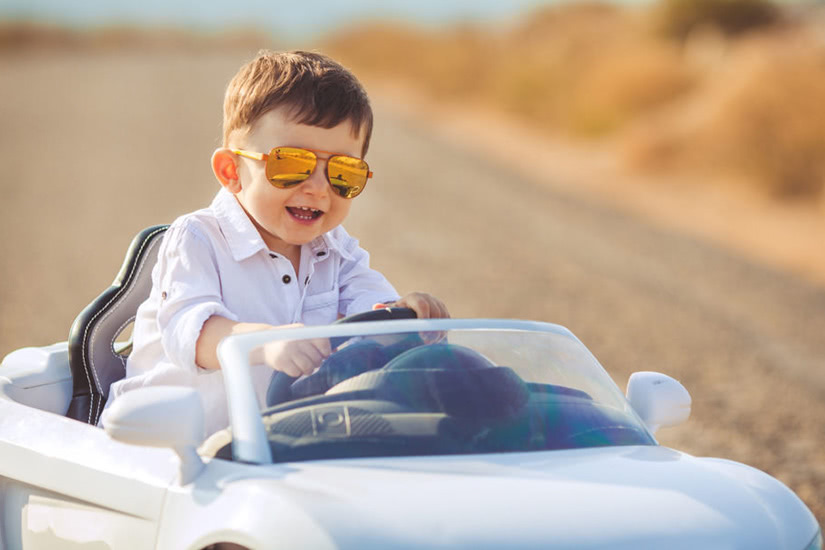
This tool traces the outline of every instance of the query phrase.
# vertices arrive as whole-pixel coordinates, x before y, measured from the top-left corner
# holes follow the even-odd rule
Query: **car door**
[[[88,549],[119,548],[150,549],[155,547],[158,525],[167,489],[177,474],[177,462],[171,450],[136,447],[113,441],[99,428],[17,403],[0,400],[0,550],[12,550],[34,548]]]

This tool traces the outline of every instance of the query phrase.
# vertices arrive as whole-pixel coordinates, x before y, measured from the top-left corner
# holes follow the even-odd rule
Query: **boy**
[[[222,187],[210,207],[178,218],[166,232],[158,254],[150,297],[138,310],[133,334],[134,350],[127,361],[126,378],[111,385],[109,404],[126,391],[148,385],[191,385],[199,390],[204,405],[206,436],[228,425],[225,394],[216,351],[219,340],[230,334],[276,327],[331,323],[339,317],[390,304],[413,308],[419,317],[449,317],[443,302],[425,293],[413,293],[401,298],[381,274],[369,268],[369,256],[340,225],[372,174],[363,159],[369,146],[373,116],[366,93],[351,73],[332,60],[319,54],[298,51],[287,53],[261,52],[258,57],[241,68],[228,86],[225,99],[223,146],[212,154],[212,169]],[[330,352],[327,340],[269,343],[251,357],[259,399],[262,403],[273,368],[295,377],[313,372]]]

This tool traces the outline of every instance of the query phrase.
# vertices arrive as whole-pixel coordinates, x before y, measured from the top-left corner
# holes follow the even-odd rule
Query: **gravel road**
[[[695,454],[719,456],[745,462],[775,475],[794,489],[825,522],[825,289],[743,259],[695,239],[640,220],[601,201],[522,179],[506,166],[433,134],[421,119],[394,114],[391,97],[377,101],[377,127],[368,159],[377,176],[354,205],[346,226],[372,254],[373,265],[384,271],[402,292],[423,289],[442,297],[456,317],[506,317],[551,321],[567,326],[592,350],[622,388],[633,370],[658,370],[681,380],[693,396],[693,415],[685,425],[658,433],[661,443]],[[207,163],[220,133],[220,106],[224,84],[249,53],[71,52],[0,53],[0,164],[3,174],[0,222],[0,356],[22,345],[41,345],[65,339],[74,314],[113,279],[129,240],[139,229],[205,205],[217,189]],[[540,170],[541,158],[524,158]]]

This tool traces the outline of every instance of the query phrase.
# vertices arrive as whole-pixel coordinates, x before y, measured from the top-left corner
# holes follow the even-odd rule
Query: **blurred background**
[[[741,460],[781,478],[825,520],[825,178],[825,3],[760,0],[652,0],[648,2],[475,1],[395,3],[367,0],[333,3],[308,0],[287,8],[262,0],[223,2],[0,0],[0,357],[19,347],[65,341],[74,316],[113,280],[130,239],[143,228],[207,205],[218,188],[209,166],[210,153],[220,144],[222,95],[228,80],[260,49],[318,49],[353,69],[369,90],[378,118],[368,159],[377,176],[356,204],[346,224],[400,291],[427,290],[445,299],[454,316],[529,318],[564,324],[586,343],[622,387],[632,370],[660,370],[683,381],[694,397],[694,415],[686,425],[661,434],[660,441],[686,451]]]

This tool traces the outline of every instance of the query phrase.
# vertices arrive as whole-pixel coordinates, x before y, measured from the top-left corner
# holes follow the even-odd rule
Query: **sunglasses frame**
[[[324,159],[327,163],[327,168],[324,172],[328,183],[331,187],[335,187],[330,180],[328,169],[330,160],[337,157],[356,159],[363,163],[367,168],[367,180],[373,177],[373,172],[369,170],[369,165],[361,158],[344,155],[328,151],[289,146],[278,146],[272,148],[269,153],[261,153],[238,149],[232,149],[231,152],[237,155],[255,160],[268,161],[269,157],[278,149],[294,149],[311,152],[315,155],[316,164],[313,170],[313,174],[319,161],[317,154],[320,153],[330,155]],[[357,194],[351,197],[341,197],[343,198],[352,199],[361,194],[366,186],[366,180]],[[280,189],[284,189],[289,187],[280,187],[268,180],[274,186]],[[306,180],[302,180],[301,183]]]

